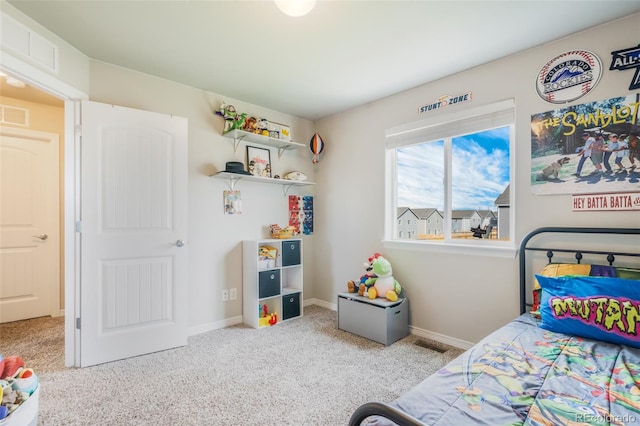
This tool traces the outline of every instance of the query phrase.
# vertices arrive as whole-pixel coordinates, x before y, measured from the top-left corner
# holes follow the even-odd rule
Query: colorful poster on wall
[[[313,200],[313,196],[301,196],[289,195],[289,226],[293,226],[297,235],[301,232],[306,235],[313,234],[314,227]]]
[[[289,195],[289,220],[288,225],[294,227],[294,232],[298,235],[300,232],[300,216],[301,212],[300,205],[300,197],[293,195]]]
[[[640,156],[638,148],[640,92],[599,101],[571,106],[531,115],[531,182],[532,192],[537,195],[562,194],[584,194],[638,191],[640,179]]]
[[[236,190],[232,191],[225,190],[223,191],[224,205],[224,211],[225,215],[242,214],[241,201],[241,192]]]
[[[633,90],[640,89],[640,45],[636,46],[611,52],[612,56],[611,64],[609,69],[612,70],[623,71],[636,69],[629,86],[629,90]]]
[[[303,196],[302,199],[302,205],[303,219],[302,223],[303,227],[303,234],[308,235],[313,234],[314,231],[313,196]]]

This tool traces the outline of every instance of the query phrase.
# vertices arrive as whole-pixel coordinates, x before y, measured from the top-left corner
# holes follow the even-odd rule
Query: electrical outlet
[[[229,293],[226,289],[222,291],[222,301],[226,302],[227,301],[229,300]]]
[[[230,300],[236,300],[237,298],[237,289],[235,288],[231,288],[229,291],[229,296]]]

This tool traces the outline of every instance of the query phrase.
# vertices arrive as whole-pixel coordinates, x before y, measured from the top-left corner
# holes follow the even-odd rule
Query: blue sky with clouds
[[[452,209],[496,209],[494,201],[504,190],[509,183],[510,173],[509,144],[509,127],[504,127],[452,139],[452,172],[453,192]],[[428,208],[444,209],[444,140],[397,149],[398,195],[397,207]]]

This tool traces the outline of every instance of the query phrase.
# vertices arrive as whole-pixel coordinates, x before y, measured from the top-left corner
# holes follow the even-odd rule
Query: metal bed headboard
[[[545,251],[550,264],[555,253],[573,253],[577,263],[580,263],[585,254],[604,255],[607,262],[612,266],[617,256],[634,257],[640,257],[640,242],[638,245],[638,252],[629,252],[612,250],[578,249],[570,249],[535,246],[531,240],[537,235],[558,233],[569,234],[634,235],[640,235],[640,228],[602,228],[580,227],[542,227],[534,230],[525,236],[522,241],[519,250],[519,263],[520,305],[520,314],[526,313],[527,306],[532,306],[532,304],[527,302],[527,286],[526,286],[528,275],[526,265],[526,253],[529,251]]]

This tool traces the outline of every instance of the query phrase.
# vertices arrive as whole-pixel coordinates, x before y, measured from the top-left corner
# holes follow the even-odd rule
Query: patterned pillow
[[[616,268],[617,277],[621,278],[630,279],[640,280],[640,269],[629,268],[621,267],[616,267],[615,270]]]
[[[539,273],[539,275],[550,277],[555,277],[567,275],[589,275],[591,270],[591,265],[587,264],[575,264],[553,263],[548,263]],[[536,278],[534,276],[533,287],[533,298],[532,309],[529,314],[536,318],[540,318],[540,312],[539,307],[541,292],[540,286]]]
[[[619,278],[579,276],[547,277],[538,274],[537,278],[542,289],[540,308],[542,319],[539,327],[547,330],[640,348],[640,334],[637,330],[640,326],[640,281]]]

